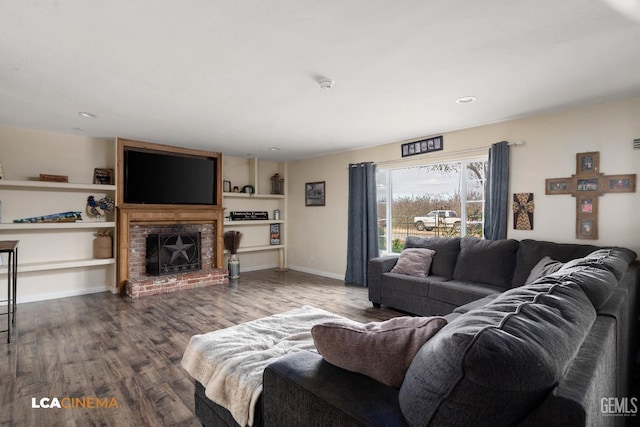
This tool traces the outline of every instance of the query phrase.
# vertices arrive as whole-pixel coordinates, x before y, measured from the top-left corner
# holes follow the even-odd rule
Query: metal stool
[[[11,327],[12,323],[15,323],[16,310],[17,306],[16,302],[17,292],[17,279],[18,247],[19,241],[0,241],[0,253],[8,253],[7,278],[7,300],[0,300],[0,302],[7,302],[7,313],[1,313],[0,315],[7,315],[7,329],[0,332],[7,332],[7,343],[11,343]]]

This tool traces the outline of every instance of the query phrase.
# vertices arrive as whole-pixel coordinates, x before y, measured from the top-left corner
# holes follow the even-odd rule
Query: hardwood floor
[[[229,285],[218,285],[133,300],[103,293],[19,305],[15,333],[11,344],[6,344],[6,333],[0,334],[0,425],[33,426],[200,426],[194,412],[193,380],[179,365],[185,348],[192,335],[216,330],[309,304],[362,322],[385,320],[402,314],[388,309],[374,309],[368,300],[366,289],[346,286],[340,281],[293,271],[285,273],[265,270],[243,273],[239,280]],[[82,398],[115,399],[118,407],[53,409],[33,408],[31,399],[66,398]]]

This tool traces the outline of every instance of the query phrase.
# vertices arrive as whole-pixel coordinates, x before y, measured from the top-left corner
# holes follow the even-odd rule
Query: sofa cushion
[[[431,282],[429,286],[429,297],[435,300],[448,303],[458,307],[489,295],[502,292],[501,288],[480,283],[465,281],[452,280],[445,282]]]
[[[626,272],[630,263],[636,259],[636,253],[626,248],[604,248],[595,251],[586,256],[583,260],[574,260],[568,264],[571,266],[578,266],[583,265],[596,266],[607,269],[613,273],[617,280],[621,280]]]
[[[513,288],[524,284],[534,266],[545,256],[565,263],[573,259],[584,257],[600,248],[592,245],[562,244],[551,242],[526,239],[520,241],[516,261],[516,266],[513,278]]]
[[[460,238],[442,238],[438,237],[430,238],[423,238],[412,236],[408,236],[405,244],[405,248],[425,248],[434,250],[436,253],[433,258],[430,274],[449,278],[453,278],[453,273],[460,250]]]
[[[404,274],[419,277],[424,277],[428,274],[433,257],[436,252],[430,249],[422,248],[406,248],[401,253],[394,267],[392,268],[391,273]]]
[[[394,273],[384,273],[381,282],[382,283],[381,296],[382,297],[397,293],[405,293],[424,297],[428,296],[429,288],[432,278],[431,276],[423,278]]]
[[[399,388],[403,382],[407,368],[422,345],[447,323],[446,319],[439,317],[397,317],[384,322],[374,322],[365,324],[349,321],[329,322],[313,326],[311,332],[317,349],[327,362],[347,370],[364,374],[377,380],[390,387]]]
[[[518,247],[518,241],[512,239],[502,240],[483,240],[475,238],[461,238],[461,248],[452,277],[457,280],[463,280],[484,283],[506,289],[511,287]]]
[[[544,256],[533,268],[526,281],[524,285],[530,284],[542,277],[555,272],[559,270],[564,264],[564,263],[552,259],[548,256]]]
[[[629,264],[634,258],[635,253],[627,249],[615,248],[596,250],[585,257],[569,261],[557,271],[539,280],[547,282],[554,280],[558,283],[570,281],[580,286],[598,312],[603,307],[618,285],[618,281],[624,276]]]
[[[400,405],[404,415],[411,425],[468,425],[472,419],[473,425],[486,426],[514,425],[541,402],[556,385],[575,356],[596,317],[594,308],[580,287],[572,283],[562,284],[536,284],[508,290],[483,307],[459,316],[453,320],[420,349],[409,368],[399,394]]]

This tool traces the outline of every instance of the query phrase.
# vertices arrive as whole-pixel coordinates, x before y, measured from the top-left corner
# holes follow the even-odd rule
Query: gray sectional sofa
[[[591,245],[560,244],[530,240],[487,241],[468,239],[409,239],[407,247],[423,247],[436,250],[427,278],[402,277],[389,272],[395,262],[390,256],[371,260],[369,266],[369,292],[374,305],[382,304],[420,315],[444,315],[450,322],[422,347],[414,359],[399,390],[385,386],[366,376],[341,369],[328,363],[318,354],[307,352],[293,354],[268,366],[264,375],[263,408],[265,425],[400,426],[502,425],[549,426],[622,426],[629,417],[602,412],[602,398],[630,398],[629,386],[637,343],[637,289],[640,279],[640,264],[632,251],[620,248],[603,250]],[[555,265],[559,270],[524,284],[545,255],[566,265]]]
[[[391,388],[367,376],[342,369],[327,362],[316,352],[300,352],[284,357],[266,367],[261,401],[262,426],[464,426],[541,426],[623,426],[628,417],[603,411],[602,399],[630,399],[630,383],[638,337],[637,290],[640,279],[640,264],[632,250],[525,240],[488,241],[464,239],[409,239],[407,246],[436,250],[429,273],[425,278],[403,277],[389,272],[396,261],[391,257],[372,259],[369,265],[369,296],[374,305],[385,305],[422,316],[443,315],[449,323],[424,344],[413,359],[400,389]]]

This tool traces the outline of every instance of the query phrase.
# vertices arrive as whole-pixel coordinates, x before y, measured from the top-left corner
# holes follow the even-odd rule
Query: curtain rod
[[[427,157],[417,156],[406,158],[376,162],[373,162],[377,165],[382,165],[412,162],[418,160],[436,158],[459,154],[471,153],[486,150],[492,147],[490,146],[485,146],[473,148],[465,149],[443,153],[435,154],[431,154]],[[508,142],[508,146],[518,146],[526,144],[524,141],[515,141],[513,142]]]

